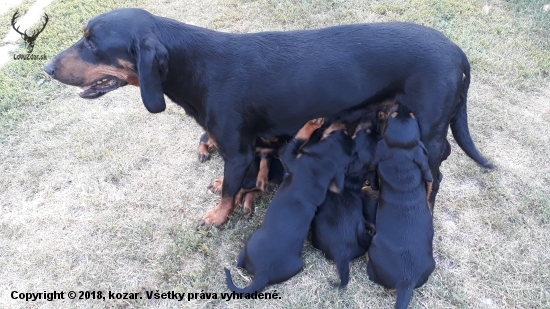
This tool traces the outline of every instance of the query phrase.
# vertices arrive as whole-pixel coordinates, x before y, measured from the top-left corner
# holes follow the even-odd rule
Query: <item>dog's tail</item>
[[[412,285],[408,285],[408,286],[400,288],[399,287],[396,289],[397,295],[395,307],[395,309],[407,309],[410,302],[412,298],[414,288]]]
[[[493,168],[493,164],[486,160],[477,149],[473,141],[468,128],[467,111],[467,94],[470,82],[470,65],[465,54],[461,50],[462,62],[464,71],[463,80],[463,88],[460,96],[460,100],[457,109],[451,119],[450,125],[453,136],[460,147],[470,158],[483,167],[489,169]]]
[[[267,278],[263,276],[255,275],[253,280],[251,284],[247,287],[242,289],[237,287],[234,285],[230,271],[226,268],[224,268],[225,273],[226,277],[226,283],[228,287],[232,292],[239,293],[249,293],[260,292],[264,289],[268,282]]]

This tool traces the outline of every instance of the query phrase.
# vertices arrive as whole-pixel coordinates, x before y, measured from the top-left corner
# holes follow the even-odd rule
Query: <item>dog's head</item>
[[[96,16],[87,22],[83,30],[83,37],[73,45],[60,53],[44,66],[44,70],[53,78],[68,85],[77,86],[83,90],[79,95],[83,98],[94,99],[118,88],[129,84],[140,87],[143,103],[149,112],[153,113],[162,112],[166,108],[162,87],[162,83],[166,78],[168,71],[168,53],[166,49],[159,41],[153,15],[146,11],[139,9],[119,9]]]

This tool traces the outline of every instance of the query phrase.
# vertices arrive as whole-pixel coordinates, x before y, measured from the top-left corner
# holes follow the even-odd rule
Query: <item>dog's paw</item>
[[[227,215],[220,211],[216,207],[208,211],[204,216],[199,225],[200,228],[207,229],[213,227],[218,227],[220,226],[227,221]]]
[[[209,147],[207,143],[201,142],[199,145],[197,152],[198,152],[198,156],[199,162],[204,162],[210,159]]]
[[[224,176],[221,176],[216,179],[208,186],[208,190],[209,190],[213,193],[217,194],[221,194],[222,192],[222,188],[223,184]]]

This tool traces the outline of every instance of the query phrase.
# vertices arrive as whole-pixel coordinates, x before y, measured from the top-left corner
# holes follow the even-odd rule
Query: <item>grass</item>
[[[138,89],[127,87],[90,102],[76,97],[76,90],[49,79],[42,71],[43,61],[12,61],[0,69],[0,188],[0,291],[0,308],[304,308],[390,308],[395,296],[367,280],[364,257],[352,262],[350,287],[340,295],[327,284],[338,277],[334,266],[306,242],[303,255],[306,269],[289,281],[266,289],[279,292],[282,300],[250,301],[195,300],[181,303],[171,300],[138,300],[31,302],[14,301],[9,296],[11,291],[39,292],[45,290],[109,290],[118,292],[163,291],[192,292],[227,292],[222,267],[231,267],[237,286],[248,284],[250,276],[234,267],[236,256],[248,236],[259,226],[270,198],[267,194],[257,203],[254,217],[247,222],[237,210],[222,228],[204,232],[195,228],[200,217],[218,201],[218,197],[208,193],[205,186],[223,172],[223,163],[217,154],[208,163],[198,164],[195,149],[202,130],[178,107],[170,103],[165,113],[150,115],[143,107]],[[472,64],[472,82],[469,94],[469,128],[478,147],[498,166],[493,172],[482,171],[451,140],[453,153],[442,165],[444,178],[435,209],[435,254],[438,267],[426,285],[415,292],[412,308],[550,308],[550,252],[547,248],[550,235],[550,131],[550,13],[541,10],[546,1],[446,0],[381,0],[377,1],[343,0],[290,0],[124,1],[85,2],[80,0],[56,0],[47,9],[51,21],[36,43],[35,53],[46,53],[49,58],[76,41],[86,20],[99,13],[121,6],[138,6],[167,17],[223,31],[240,32],[313,28],[337,24],[399,20],[421,23],[439,29],[464,49]],[[0,25],[9,25],[10,13],[0,16]]]

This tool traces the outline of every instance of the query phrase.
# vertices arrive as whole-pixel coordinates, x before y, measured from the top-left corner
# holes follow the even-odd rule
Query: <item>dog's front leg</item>
[[[248,169],[253,160],[254,156],[252,145],[244,150],[239,151],[239,143],[228,143],[227,148],[223,147],[220,143],[219,148],[220,152],[224,158],[224,176],[222,188],[222,197],[217,206],[207,212],[203,218],[201,226],[205,227],[220,226],[226,221],[228,216],[235,208],[235,197],[240,189]]]

